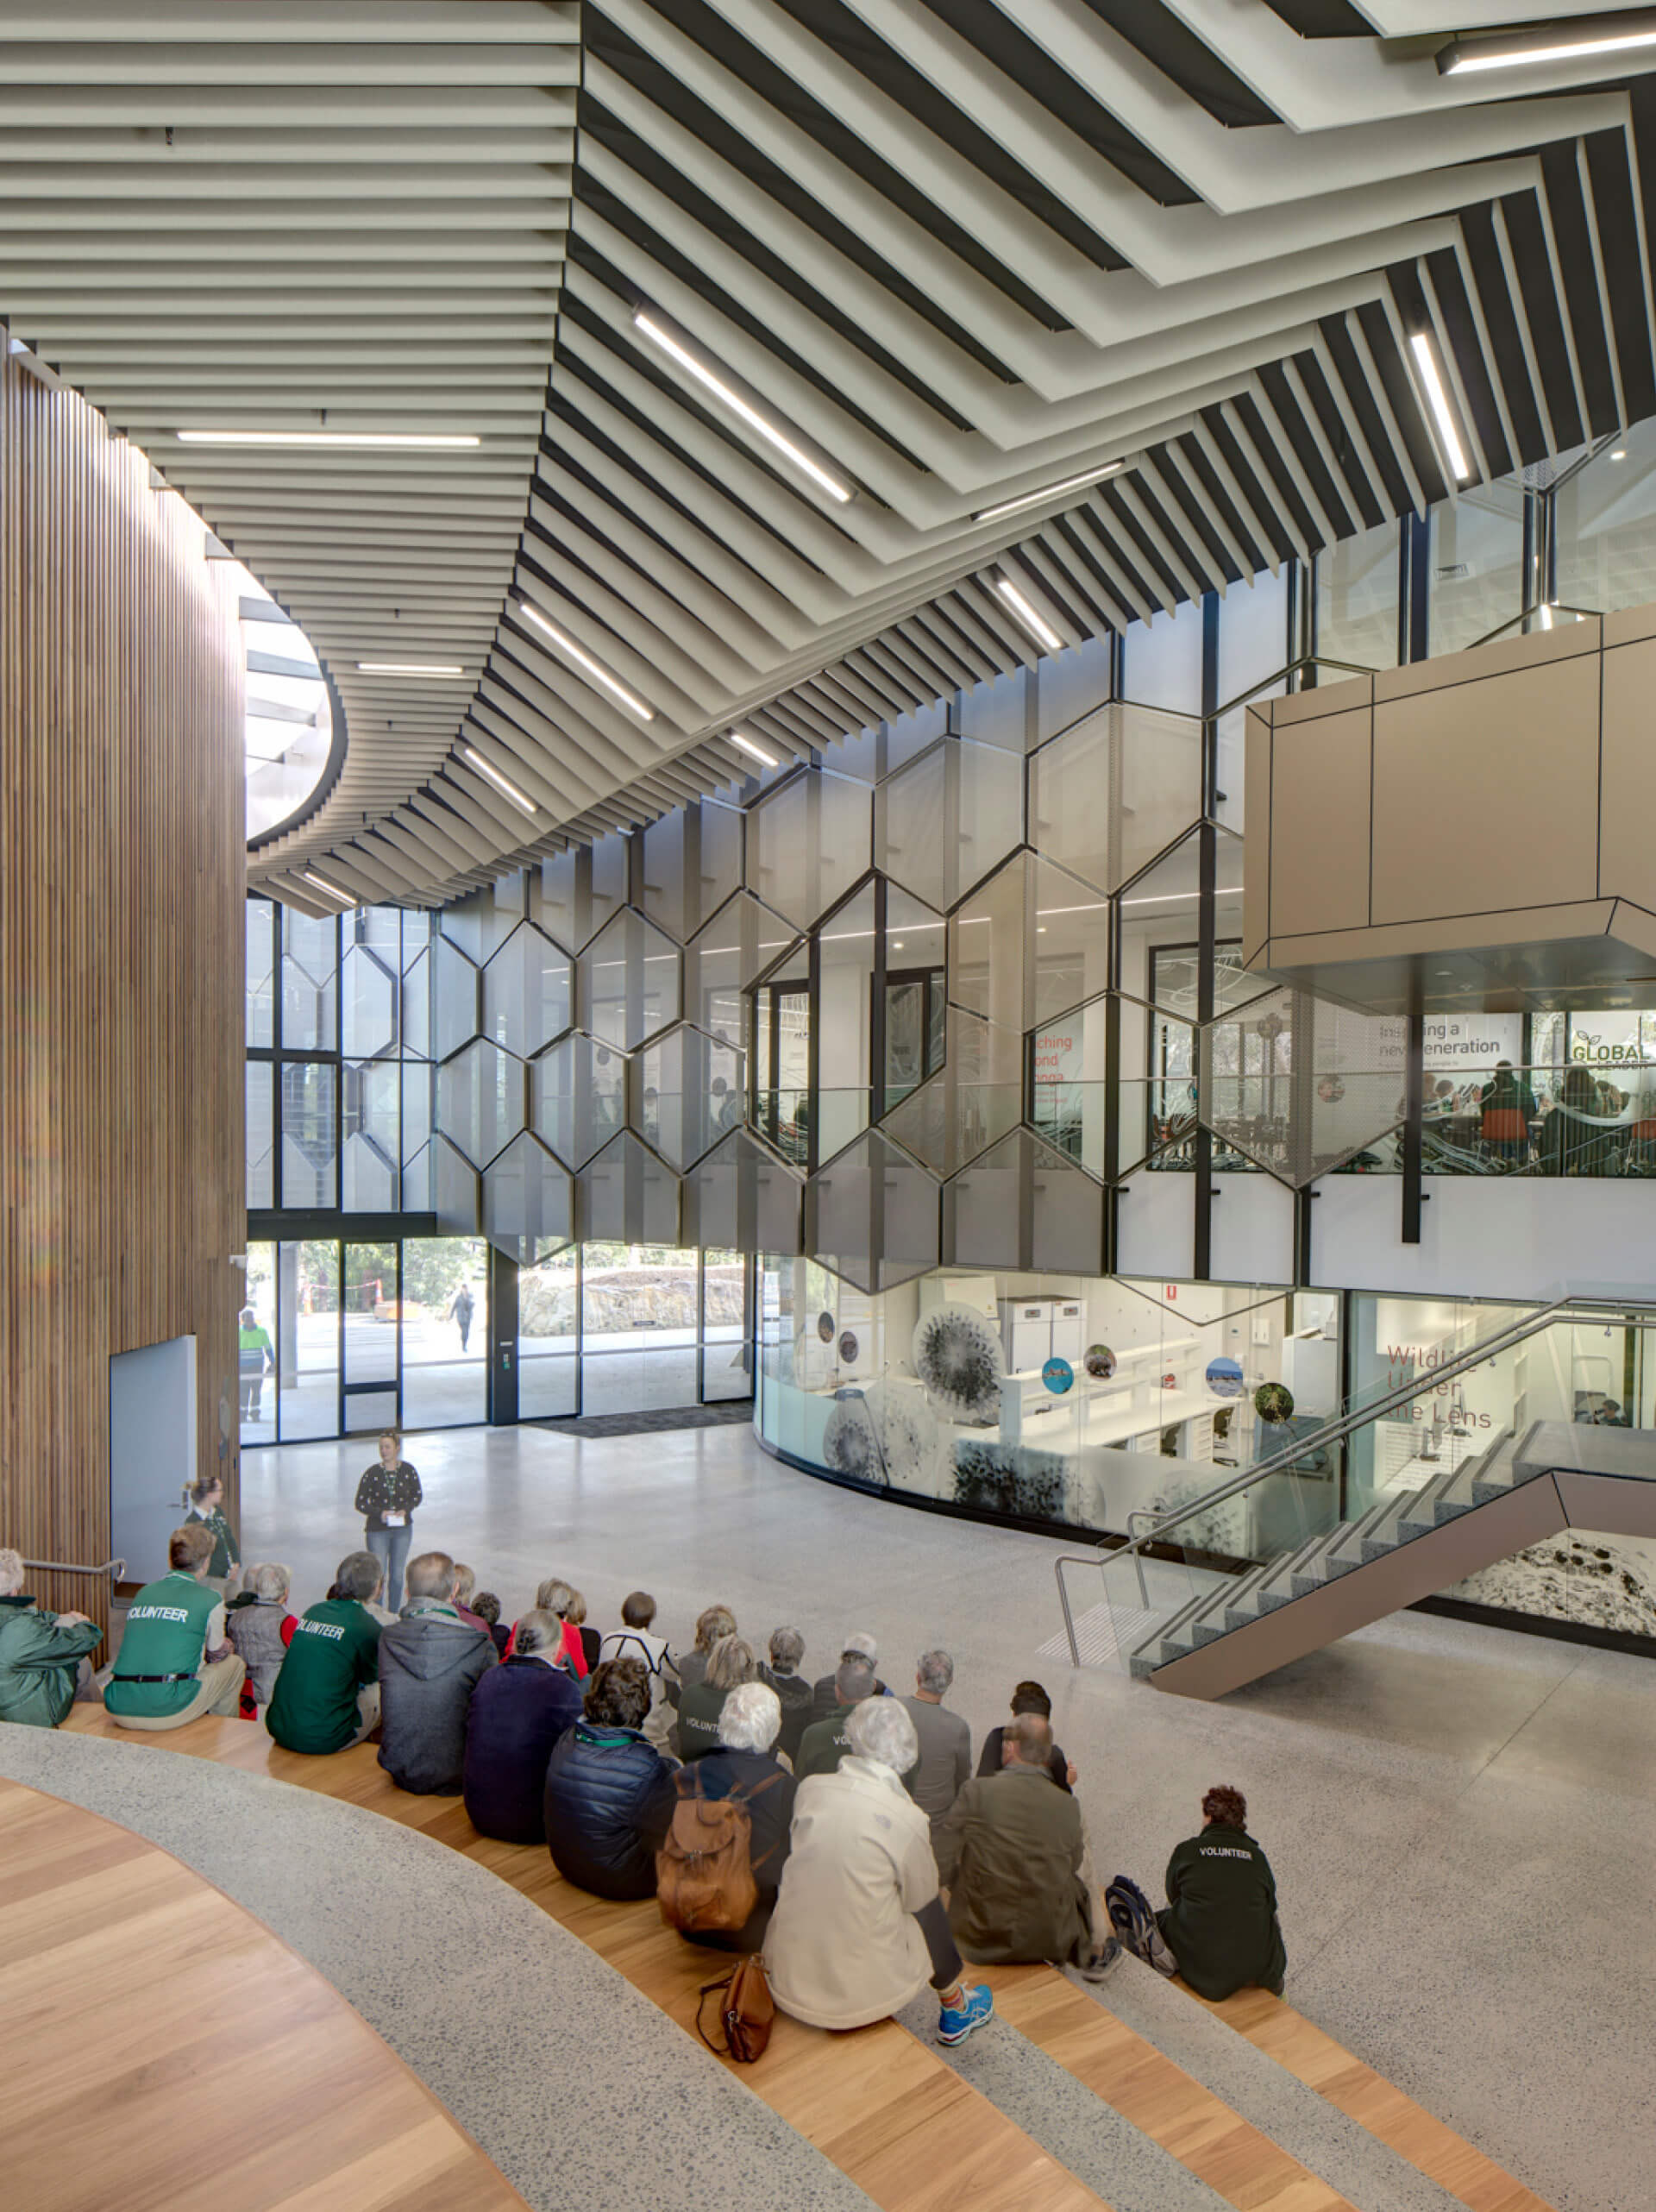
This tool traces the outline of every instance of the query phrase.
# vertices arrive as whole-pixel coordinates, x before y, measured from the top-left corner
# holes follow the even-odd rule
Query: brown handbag
[[[743,2064],[754,2062],[766,2051],[776,2011],[760,1956],[744,1955],[729,1976],[702,1986],[697,2017],[698,2033],[714,2054]],[[702,2023],[707,1999],[717,1992],[721,1995],[718,2018],[725,2039],[722,2045],[713,2040]]]

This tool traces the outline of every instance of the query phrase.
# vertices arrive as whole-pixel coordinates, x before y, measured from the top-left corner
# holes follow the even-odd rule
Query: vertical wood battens
[[[50,386],[0,355],[0,1539],[32,1557],[95,1564],[110,1556],[108,1367],[110,1354],[193,1333],[198,1358],[198,1472],[222,1467],[235,1499],[236,1275],[228,1260],[244,1245],[242,953],[245,886],[242,656],[225,567],[206,561],[204,527],[177,495],[150,490],[147,461],[72,392]],[[104,1618],[108,1587],[87,1576],[30,1576],[41,1602]]]

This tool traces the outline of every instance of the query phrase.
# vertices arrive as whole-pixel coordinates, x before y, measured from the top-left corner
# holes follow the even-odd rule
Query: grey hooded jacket
[[[462,1622],[452,1605],[417,1598],[405,1606],[398,1620],[382,1631],[378,1648],[381,1701],[381,1764],[399,1787],[414,1794],[459,1794],[462,1789],[467,1717],[472,1692],[482,1675],[499,1662],[489,1633]]]

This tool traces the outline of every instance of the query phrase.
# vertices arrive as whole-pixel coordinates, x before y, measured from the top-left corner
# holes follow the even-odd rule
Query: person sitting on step
[[[718,1717],[718,1744],[693,1763],[696,1786],[701,1794],[715,1800],[737,1794],[748,1804],[750,1824],[749,1859],[759,1901],[750,1920],[738,1930],[682,1931],[687,1939],[714,1948],[751,1953],[762,1949],[788,1852],[797,1784],[775,1755],[782,1713],[774,1689],[761,1681],[750,1680],[730,1688]]]
[[[542,1580],[536,1592],[535,1609],[555,1612],[561,1624],[561,1656],[576,1681],[584,1681],[589,1672],[579,1626],[568,1618],[569,1606],[578,1594],[564,1579],[555,1576]],[[502,1656],[512,1656],[515,1653],[516,1624]]]
[[[455,1570],[455,1590],[453,1602],[460,1618],[471,1627],[487,1630],[488,1624],[474,1609],[472,1600],[476,1581],[475,1571],[470,1565],[456,1562]]]
[[[705,1676],[700,1682],[690,1684],[682,1690],[677,1726],[680,1756],[687,1762],[714,1750],[719,1743],[718,1721],[724,1701],[732,1689],[757,1679],[758,1660],[750,1645],[737,1635],[720,1638],[708,1656]]]
[[[713,1647],[722,1637],[737,1634],[737,1623],[729,1606],[716,1603],[706,1607],[698,1618],[693,1648],[689,1652],[674,1656],[666,1683],[668,1701],[676,1712],[680,1706],[683,1689],[705,1679],[707,1661]]]
[[[1247,1807],[1243,1794],[1230,1786],[1215,1786],[1202,1798],[1203,1827],[1198,1834],[1176,1846],[1164,1876],[1169,1906],[1155,1916],[1154,1932],[1145,1925],[1117,1927],[1126,1947],[1164,1971],[1176,1970],[1198,1995],[1219,2002],[1245,1987],[1259,1986],[1280,1996],[1286,1972],[1286,1952],[1280,1926],[1275,1879],[1263,1850],[1246,1831]],[[1157,1956],[1158,1938],[1171,1962]]]
[[[452,1601],[455,1563],[446,1553],[426,1552],[408,1562],[405,1579],[408,1597],[399,1619],[380,1634],[379,1664],[381,1704],[380,1763],[399,1788],[420,1794],[458,1794],[462,1790],[467,1720],[473,1691],[481,1675],[499,1663],[492,1640],[481,1624],[473,1627],[462,1621]]]
[[[1015,1687],[1010,1703],[1013,1717],[1032,1713],[1050,1720],[1051,1713],[1051,1696],[1037,1681],[1023,1681]],[[987,1778],[1000,1771],[1004,1763],[1003,1750],[1004,1727],[997,1726],[987,1733],[976,1772],[980,1778]],[[1050,1769],[1053,1779],[1063,1790],[1072,1790],[1077,1777],[1077,1770],[1055,1743],[1051,1754]]]
[[[840,1701],[836,1687],[837,1671],[817,1680],[812,1689],[812,1723],[821,1720],[832,1712]],[[876,1639],[867,1632],[854,1632],[846,1637],[840,1656],[841,1662],[859,1658],[867,1662],[872,1673],[877,1668],[878,1652]],[[891,1694],[888,1687],[875,1675],[873,1694],[882,1697]]]
[[[21,1554],[10,1548],[0,1549],[0,1722],[53,1728],[66,1719],[82,1679],[90,1685],[91,1670],[87,1657],[104,1637],[97,1624],[75,1611],[57,1614],[40,1608],[24,1588],[26,1571]]]
[[[900,1700],[914,1722],[920,1749],[919,1759],[905,1780],[910,1794],[928,1815],[935,1837],[939,1821],[949,1811],[972,1773],[970,1730],[966,1719],[944,1707],[942,1701],[954,1681],[954,1661],[945,1650],[933,1650],[922,1654],[917,1664],[915,1694]]]
[[[378,1650],[382,1627],[397,1618],[375,1602],[384,1586],[386,1568],[382,1555],[359,1549],[342,1558],[327,1598],[307,1609],[297,1624],[264,1715],[272,1740],[288,1750],[311,1756],[328,1756],[366,1739],[379,1724],[380,1710]]]
[[[919,1754],[913,1723],[900,1701],[869,1695],[849,1716],[850,1750],[835,1771],[809,1775],[797,1788],[789,1854],[763,1950],[776,2006],[806,2024],[833,2030],[856,2028],[900,2012],[930,1983],[939,2002],[939,2040],[953,2045],[985,2023],[994,2009],[988,1989],[968,1987],[941,1897],[929,1823],[900,1781]]]
[[[243,1718],[256,1718],[258,1707],[269,1705],[280,1667],[298,1624],[287,1607],[292,1573],[285,1565],[270,1562],[254,1565],[247,1572],[245,1590],[226,1606],[228,1638],[248,1669],[240,1702]]]
[[[564,1878],[594,1895],[618,1901],[653,1897],[656,1881],[656,1857],[673,1816],[676,1763],[664,1758],[643,1736],[643,1725],[649,1706],[649,1678],[642,1661],[630,1657],[601,1662],[586,1687],[583,1715],[555,1744],[545,1775],[544,1826],[552,1859]]]
[[[466,1732],[463,1795],[468,1817],[480,1834],[512,1844],[544,1844],[544,1785],[550,1755],[559,1738],[582,1716],[581,1694],[570,1674],[558,1664],[563,1625],[555,1613],[536,1609],[525,1613],[518,1624],[515,1656],[482,1675],[473,1692]]]
[[[603,1637],[597,1629],[587,1625],[587,1607],[584,1594],[578,1589],[573,1589],[566,1614],[567,1624],[576,1631],[582,1650],[585,1671],[588,1675],[599,1662],[602,1651]]]
[[[768,1642],[768,1663],[762,1665],[759,1676],[776,1693],[781,1709],[781,1726],[778,1749],[792,1765],[797,1767],[801,1735],[812,1719],[812,1684],[799,1672],[805,1653],[805,1639],[797,1627],[781,1626],[773,1631]]]
[[[1049,1768],[1052,1743],[1051,1723],[1038,1714],[1018,1714],[1003,1731],[1003,1768],[998,1775],[969,1779],[933,1831],[940,1883],[948,1890],[950,1924],[964,1957],[977,1963],[1074,1963],[1090,1978],[1101,1978],[1122,1956],[1114,1938],[1095,1940],[1091,1893],[1081,1872],[1086,1849],[1080,1807],[1072,1793],[1054,1788]]]
[[[510,1627],[500,1620],[501,1606],[499,1596],[491,1591],[475,1592],[472,1599],[472,1610],[487,1630],[499,1654],[504,1657],[511,1636]]]
[[[120,1726],[144,1731],[172,1731],[206,1714],[235,1719],[246,1668],[227,1640],[223,1598],[205,1579],[215,1553],[216,1535],[204,1519],[192,1518],[169,1536],[169,1573],[140,1589],[131,1602],[118,1655],[105,1681],[104,1707]]]
[[[834,1771],[851,1748],[848,1725],[854,1708],[875,1694],[875,1678],[871,1661],[855,1652],[842,1659],[835,1677],[837,1702],[824,1717],[811,1723],[801,1734],[800,1754],[794,1763],[796,1779]]]

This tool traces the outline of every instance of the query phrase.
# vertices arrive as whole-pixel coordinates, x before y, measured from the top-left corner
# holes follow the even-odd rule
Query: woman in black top
[[[1050,1720],[1051,1710],[1050,1696],[1038,1681],[1026,1681],[1016,1685],[1010,1705],[1013,1717],[1030,1712]],[[986,1734],[976,1773],[981,1779],[1000,1772],[1004,1763],[1004,1728],[997,1725]],[[1048,1769],[1053,1781],[1068,1794],[1072,1794],[1077,1771],[1055,1742],[1048,1761]]]
[[[379,1438],[379,1461],[364,1473],[357,1488],[354,1509],[364,1515],[367,1549],[382,1562],[386,1572],[383,1603],[394,1612],[401,1609],[404,1568],[411,1549],[412,1511],[422,1503],[422,1489],[416,1468],[401,1458],[401,1435],[396,1429],[387,1429]]]
[[[1260,1986],[1280,1995],[1286,1970],[1285,1949],[1279,1924],[1274,1877],[1264,1851],[1245,1830],[1246,1803],[1239,1791],[1220,1785],[1208,1790],[1201,1801],[1205,1824],[1200,1834],[1177,1845],[1164,1877],[1169,1907],[1157,1916],[1157,1926],[1184,1980],[1199,1995],[1220,2001],[1243,1987]]]

